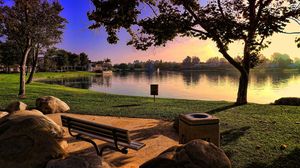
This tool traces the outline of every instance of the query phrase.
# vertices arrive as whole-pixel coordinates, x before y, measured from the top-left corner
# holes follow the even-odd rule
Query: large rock
[[[1,118],[9,114],[8,112],[0,111],[0,118]]]
[[[15,102],[10,103],[6,108],[5,110],[10,113],[21,110],[26,110],[27,106],[25,103],[19,101],[15,101]]]
[[[96,155],[86,155],[80,154],[82,155],[73,155],[63,159],[55,159],[48,162],[46,168],[112,168],[113,166],[102,160],[101,157],[100,157]]]
[[[63,129],[52,121],[52,120],[45,116],[40,112],[36,110],[30,111],[19,111],[12,113],[6,117],[0,119],[0,163],[1,167],[14,168],[40,168],[45,166],[49,160],[54,159],[61,158],[65,155],[65,151],[61,147],[57,141],[63,137]]]
[[[223,151],[213,144],[202,140],[194,140],[182,146],[178,146],[172,147],[162,153],[157,157],[147,162],[140,166],[140,168],[231,168],[231,163],[230,161]]]
[[[51,96],[46,96],[44,97],[43,97],[36,99],[36,108],[45,114],[62,113],[66,112],[70,110],[70,108],[66,103],[59,99],[55,97]]]

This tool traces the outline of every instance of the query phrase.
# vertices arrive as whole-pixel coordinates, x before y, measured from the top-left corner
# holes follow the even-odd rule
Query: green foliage
[[[81,66],[85,66],[89,64],[90,60],[88,59],[88,55],[87,54],[83,52],[84,53],[80,53],[79,55],[80,59],[80,64]]]
[[[60,40],[63,30],[65,26],[66,20],[60,16],[60,13],[63,9],[58,1],[38,0],[14,0],[12,6],[7,5],[3,7],[1,4],[0,11],[2,17],[1,21],[1,32],[5,37],[6,41],[13,43],[20,54],[20,74],[21,78],[20,83],[19,96],[25,97],[25,74],[28,57],[31,50],[34,50],[33,59],[33,67],[35,67],[37,61],[38,53],[41,48],[48,47],[55,44]],[[34,70],[29,76],[33,77]],[[30,83],[30,79],[28,82]]]
[[[19,64],[21,58],[20,57],[20,52],[19,54],[17,49],[16,51],[14,44],[7,42],[5,43],[0,43],[0,65],[4,65],[7,69],[10,66],[17,64]]]
[[[68,51],[61,49],[51,48],[47,50],[46,54],[45,52],[44,62],[45,60],[44,70],[47,71],[51,70],[60,69],[63,67],[68,66],[72,66],[74,67],[79,66],[83,66],[87,68],[87,67],[89,63],[88,55],[84,53],[80,53],[79,55],[75,53],[72,53]]]
[[[276,65],[280,68],[287,68],[292,62],[293,64],[293,61],[288,54],[274,53],[273,55],[272,53],[271,59],[271,63],[275,64]]]
[[[61,5],[56,1],[51,2],[47,1],[35,0],[14,0],[14,6],[3,6],[4,21],[3,23],[4,29],[3,33],[9,41],[14,41],[17,46],[23,51],[25,50],[24,47],[35,47],[38,43],[42,49],[42,47],[47,47],[56,43],[60,41],[63,30],[65,26],[66,20],[59,15],[63,9]],[[30,39],[30,46],[27,46]]]
[[[128,68],[129,68],[127,64],[123,63],[120,64],[116,67],[114,68],[117,68],[124,71],[124,70],[128,70]]]

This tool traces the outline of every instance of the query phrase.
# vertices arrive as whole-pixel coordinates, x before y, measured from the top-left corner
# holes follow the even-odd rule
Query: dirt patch
[[[172,127],[172,122],[153,119],[147,119],[131,118],[119,117],[97,116],[88,115],[68,114],[63,114],[70,116],[98,123],[105,124],[113,126],[130,130],[131,134],[132,140],[141,142],[147,145],[138,151],[130,150],[126,155],[121,153],[109,150],[104,153],[104,159],[117,167],[122,168],[137,168],[143,163],[155,157],[170,147],[178,144],[178,136],[176,132]],[[67,153],[89,153],[93,155],[96,155],[95,149],[88,143],[83,141],[79,141],[74,138],[70,136],[66,128],[65,128],[65,133],[64,137],[68,142],[69,145],[67,149]],[[46,116],[48,116],[52,119],[57,123],[61,125],[60,114],[50,114]],[[100,140],[94,140],[98,145],[102,145],[106,143]]]

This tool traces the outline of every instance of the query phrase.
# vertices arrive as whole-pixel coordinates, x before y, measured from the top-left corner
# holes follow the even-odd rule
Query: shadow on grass
[[[248,132],[251,127],[249,126],[244,126],[246,127],[237,128],[228,130],[221,133],[221,145],[224,146],[225,146],[236,141],[242,136],[243,136]]]
[[[130,107],[141,106],[141,104],[125,104],[127,105],[123,105],[111,106],[114,107]]]
[[[267,164],[259,162],[253,162],[244,168],[299,168],[300,166],[300,148],[296,148],[290,153],[286,155],[283,155],[274,160],[269,164]]]
[[[219,107],[215,109],[213,109],[209,111],[208,111],[205,113],[212,114],[216,114],[216,113],[224,111],[235,107],[241,106],[242,105],[230,104],[232,105],[222,106],[224,107]]]

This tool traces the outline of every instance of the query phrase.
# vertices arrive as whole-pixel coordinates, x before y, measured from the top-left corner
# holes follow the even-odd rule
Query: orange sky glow
[[[202,61],[206,61],[210,57],[219,56],[217,57],[222,57],[217,48],[214,42],[210,40],[201,40],[194,38],[176,38],[174,41],[170,42],[169,41],[165,47],[155,47],[151,48],[146,51],[138,51],[131,47],[127,46],[132,51],[121,58],[123,59],[114,59],[114,55],[123,54],[122,52],[113,54],[111,57],[112,61],[117,63],[122,62],[131,62],[135,60],[142,60],[144,61],[149,59],[153,60],[157,60],[170,61],[180,62],[187,56],[198,56]],[[262,51],[262,54],[267,57],[269,57],[275,52],[284,53],[289,55],[293,58],[300,57],[300,47],[299,49],[294,41],[296,37],[300,37],[300,35],[290,34],[274,34],[272,37],[268,39],[272,42],[270,46]],[[236,42],[230,45],[229,53],[234,57],[238,55],[242,55],[243,46],[242,42]],[[290,23],[286,28],[286,32],[291,32],[300,31],[300,26],[296,23]]]

